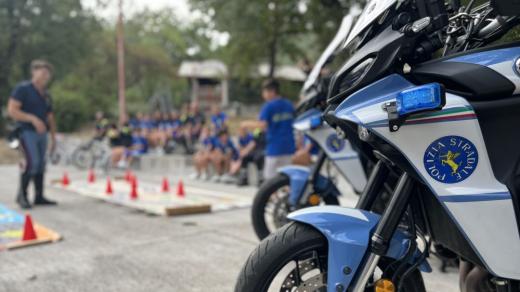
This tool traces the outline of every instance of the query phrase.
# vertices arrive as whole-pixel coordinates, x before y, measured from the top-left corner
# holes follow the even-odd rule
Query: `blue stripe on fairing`
[[[336,158],[332,158],[331,160],[336,161],[346,160],[350,160],[359,158],[359,155],[355,154],[350,155]]]
[[[490,201],[504,200],[508,200],[512,199],[510,193],[506,192],[501,192],[497,193],[479,194],[457,195],[439,196],[440,199],[444,202],[473,202]]]
[[[520,47],[514,47],[510,48],[507,48],[476,53],[453,58],[445,61],[448,62],[456,62],[471,63],[486,66],[490,66],[508,61],[513,61],[520,56]]]

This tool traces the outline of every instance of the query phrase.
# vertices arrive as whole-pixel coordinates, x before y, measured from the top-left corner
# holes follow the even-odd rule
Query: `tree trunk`
[[[25,6],[26,0],[7,0],[6,7],[7,11],[8,27],[9,30],[8,43],[5,49],[4,53],[0,59],[0,88],[5,92],[1,92],[0,102],[6,96],[2,96],[9,90],[9,78],[11,73],[13,62],[20,37],[20,30],[21,26],[20,21],[22,17],[20,15],[16,16],[15,13],[18,4],[21,9]]]
[[[5,105],[5,99],[7,99],[11,89],[10,86],[9,81],[16,52],[20,38],[21,22],[20,24],[21,16],[21,12],[24,8],[27,0],[7,0],[6,3],[8,30],[8,43],[4,49],[4,53],[0,57],[0,103]],[[5,136],[5,120],[0,118],[0,136]],[[18,6],[20,9],[20,13],[15,16],[15,11]]]
[[[275,76],[276,65],[277,59],[277,37],[275,36],[271,42],[269,48],[269,69],[268,78],[274,78]]]

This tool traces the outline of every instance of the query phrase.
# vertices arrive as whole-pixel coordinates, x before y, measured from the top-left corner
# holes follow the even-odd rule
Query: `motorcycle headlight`
[[[374,62],[375,59],[371,58],[368,58],[356,66],[348,73],[342,78],[340,88],[340,92],[342,92],[351,88],[358,84],[363,78],[369,70]]]

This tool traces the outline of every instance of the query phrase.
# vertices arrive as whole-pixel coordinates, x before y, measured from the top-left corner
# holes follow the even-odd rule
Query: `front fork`
[[[364,292],[368,281],[373,274],[381,257],[387,253],[389,247],[389,243],[398,226],[399,223],[407,207],[413,187],[413,180],[406,172],[401,175],[389,203],[376,227],[371,239],[370,248],[363,266],[358,272],[354,286],[353,292]],[[383,175],[383,171],[380,168],[379,172]]]
[[[298,205],[302,206],[307,205],[308,200],[310,195],[315,192],[314,186],[320,174],[321,169],[325,162],[327,158],[327,156],[324,151],[321,151],[318,157],[318,158],[317,162],[313,165],[310,172],[309,179],[307,180],[303,189],[303,193],[299,200]],[[310,187],[312,188],[309,192],[308,189]]]

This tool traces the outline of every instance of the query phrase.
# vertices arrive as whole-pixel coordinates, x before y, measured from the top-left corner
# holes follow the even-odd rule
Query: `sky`
[[[131,14],[144,9],[144,8],[148,8],[152,10],[159,10],[165,7],[169,7],[173,8],[181,20],[189,20],[193,17],[188,5],[187,0],[124,0],[124,10],[126,14]],[[82,0],[83,4],[88,8],[93,9],[95,13],[110,20],[114,20],[117,16],[117,8],[118,0],[108,0],[108,7],[100,9],[97,4],[98,0]]]

